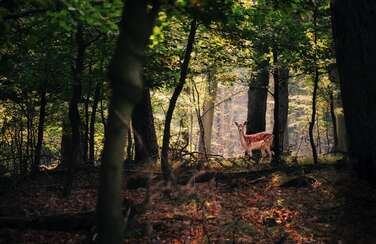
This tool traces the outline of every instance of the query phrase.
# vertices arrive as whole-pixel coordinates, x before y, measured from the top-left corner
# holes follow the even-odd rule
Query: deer
[[[264,158],[266,154],[271,157],[272,153],[271,148],[273,140],[273,134],[265,131],[253,134],[246,134],[245,127],[246,123],[247,124],[246,120],[245,122],[239,124],[239,123],[235,122],[236,127],[237,126],[239,134],[241,146],[243,147],[246,153],[251,159],[252,155],[252,150],[260,149],[261,150],[262,158]]]

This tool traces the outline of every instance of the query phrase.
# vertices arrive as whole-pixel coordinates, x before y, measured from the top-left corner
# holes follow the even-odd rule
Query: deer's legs
[[[260,149],[261,153],[261,157],[264,158],[265,157],[266,149],[264,148],[262,148]]]
[[[272,153],[270,147],[267,147],[266,150],[269,157],[272,157]]]
[[[246,153],[247,156],[248,154],[248,159],[251,159],[252,157],[252,150],[251,149],[247,149],[245,153]]]

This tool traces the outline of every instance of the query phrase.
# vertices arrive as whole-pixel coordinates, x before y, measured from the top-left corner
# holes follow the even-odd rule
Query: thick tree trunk
[[[122,172],[124,156],[124,150],[127,139],[127,134],[134,106],[138,103],[142,95],[143,86],[143,82],[141,78],[142,72],[142,61],[144,58],[144,52],[151,34],[153,25],[158,12],[158,6],[156,1],[153,7],[149,10],[148,0],[129,0],[125,2],[120,27],[120,32],[114,53],[109,68],[109,78],[112,90],[103,156],[100,172],[100,184],[98,194],[97,212],[98,214],[98,229],[99,243],[103,243],[119,244],[123,243],[123,233],[124,223],[122,213],[122,198],[121,194],[122,186]]]
[[[289,75],[289,71],[288,67],[283,66],[279,68],[278,68],[280,84],[279,91],[279,120],[280,124],[279,129],[280,133],[279,137],[280,141],[280,146],[282,151],[286,151],[288,148],[288,114],[289,98],[288,87]]]
[[[247,124],[247,134],[251,134],[259,132],[265,131],[266,125],[266,118],[267,98],[267,94],[269,82],[269,77],[268,62],[269,61],[265,60],[258,63],[257,67],[257,72],[255,77],[252,81],[249,86],[248,95],[248,101]]]
[[[341,86],[346,125],[349,138],[349,155],[359,176],[376,184],[376,112],[375,108],[376,102],[376,83],[375,79],[376,75],[375,63],[376,57],[376,31],[375,27],[376,19],[376,1],[370,1],[362,0],[354,1],[346,0],[338,1],[332,1],[332,17],[333,31],[336,47],[336,54]]]
[[[204,130],[204,138],[203,140],[200,136],[199,143],[199,150],[200,154],[204,155],[204,147],[205,149],[207,154],[211,154],[211,143],[213,123],[215,108],[215,102],[218,84],[217,80],[215,78],[213,79],[214,74],[210,73],[213,71],[209,71],[208,74],[208,78],[207,91],[203,107],[203,112],[201,116],[203,128]]]
[[[47,102],[46,99],[46,89],[47,88],[43,87],[40,92],[40,104],[39,117],[37,141],[37,145],[36,145],[34,161],[33,166],[33,174],[35,174],[39,169],[42,145],[43,142],[44,126],[46,114],[45,110]]]
[[[161,153],[161,167],[164,177],[166,181],[170,180],[172,176],[170,166],[168,160],[168,154],[170,138],[170,128],[174,110],[179,96],[184,86],[186,78],[188,71],[189,63],[193,49],[196,31],[198,26],[195,18],[191,23],[189,36],[188,39],[183,61],[181,68],[179,81],[170,100],[169,106],[166,115],[164,127],[163,141]]]
[[[95,128],[96,116],[98,104],[100,98],[101,90],[101,86],[100,82],[97,82],[95,89],[93,102],[92,106],[92,110],[90,118],[89,138],[89,161],[93,162],[95,159]]]
[[[135,147],[135,161],[145,163],[153,162],[159,158],[158,146],[156,133],[154,125],[154,120],[151,101],[149,88],[145,88],[143,92],[143,96],[140,102],[136,105],[132,115],[132,123],[134,135]]]
[[[65,197],[70,195],[73,180],[74,168],[82,162],[82,157],[81,128],[81,120],[78,105],[80,101],[81,97],[81,78],[84,68],[84,64],[85,46],[83,38],[83,28],[80,23],[77,28],[76,36],[77,52],[74,71],[73,72],[74,77],[72,87],[73,90],[71,99],[69,103],[69,117],[72,134],[71,155],[67,165],[67,173],[65,181],[64,192]]]

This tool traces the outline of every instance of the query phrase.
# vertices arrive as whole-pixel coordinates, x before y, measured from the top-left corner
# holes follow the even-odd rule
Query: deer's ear
[[[243,121],[245,122],[242,124],[246,125],[247,123],[247,121]]]
[[[239,125],[236,121],[234,122],[236,126],[240,126]]]

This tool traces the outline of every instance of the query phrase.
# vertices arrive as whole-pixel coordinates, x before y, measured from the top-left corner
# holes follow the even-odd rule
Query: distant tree
[[[172,178],[170,166],[168,160],[168,154],[170,139],[170,130],[172,118],[177,101],[179,96],[182,91],[185,84],[189,66],[189,62],[191,58],[191,54],[193,50],[196,32],[198,26],[197,19],[192,19],[190,26],[190,30],[182,63],[181,67],[179,80],[175,88],[172,96],[170,100],[169,106],[167,111],[164,125],[164,131],[162,144],[161,157],[161,167],[163,174],[165,180],[171,180]]]
[[[136,105],[132,115],[132,125],[134,134],[135,148],[135,162],[148,163],[153,162],[159,158],[159,152],[156,133],[154,124],[154,120],[149,88],[144,88],[142,96],[141,101]]]
[[[266,118],[267,100],[269,84],[269,63],[267,59],[263,58],[258,58],[262,60],[256,60],[255,71],[252,80],[249,85],[248,96],[247,124],[247,134],[250,134],[265,131],[266,125]],[[264,56],[265,52],[255,56],[257,57]]]

